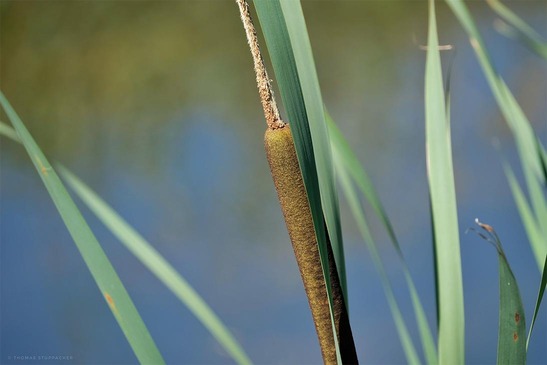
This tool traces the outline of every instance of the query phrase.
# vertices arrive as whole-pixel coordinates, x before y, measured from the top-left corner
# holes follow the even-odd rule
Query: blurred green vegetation
[[[251,63],[236,7],[231,1],[125,2],[105,1],[55,2],[51,1],[2,1],[0,10],[2,59],[1,63],[2,89],[17,109],[22,110],[31,130],[38,131],[36,138],[46,151],[65,156],[91,137],[98,138],[97,133],[127,135],[126,143],[144,143],[141,149],[152,153],[154,128],[170,123],[181,111],[194,107],[214,105],[220,109],[238,110],[241,115],[251,114],[257,109],[258,99],[254,89]],[[387,23],[397,24],[399,28],[414,22],[422,32],[419,18],[406,16],[413,13],[421,17],[426,14],[421,7],[397,2],[384,5],[348,2],[335,5],[329,2],[305,2],[304,6],[326,97],[337,98],[329,90],[362,88],[362,83],[385,89],[393,86],[396,77],[374,79],[375,69],[387,67],[386,62],[394,63],[400,50],[392,42],[401,35],[396,28],[386,26],[387,31],[377,31]],[[351,105],[362,104],[362,95],[355,93],[345,97]],[[354,78],[354,71],[368,69],[366,77]],[[349,64],[329,73],[341,61]],[[260,115],[255,113],[261,127]],[[363,14],[367,14],[367,21],[363,21]]]

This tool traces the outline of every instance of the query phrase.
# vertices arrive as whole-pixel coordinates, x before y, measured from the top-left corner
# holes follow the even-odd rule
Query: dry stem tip
[[[240,11],[241,18],[243,23],[253,60],[258,90],[267,124],[269,129],[276,129],[284,127],[285,123],[281,120],[278,108],[275,101],[270,81],[265,67],[258,43],[256,32],[251,17],[248,3],[244,0],[236,0]]]

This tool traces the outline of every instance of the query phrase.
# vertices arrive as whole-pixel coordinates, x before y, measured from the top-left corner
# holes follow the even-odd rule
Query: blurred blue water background
[[[50,159],[64,162],[107,201],[160,251],[217,312],[257,364],[317,364],[322,363],[311,317],[261,145],[265,126],[255,88],[251,61],[235,4],[231,1],[107,2],[2,1],[0,5],[1,87]],[[424,146],[423,84],[425,53],[418,46],[426,43],[427,3],[404,1],[306,1],[303,5],[326,104],[372,178],[394,224],[432,325],[435,319],[433,271]],[[24,364],[14,356],[72,356],[65,364],[134,364],[135,358],[85,266],[41,182],[21,147],[1,138],[0,251],[1,274],[0,363]],[[498,110],[464,32],[446,7],[439,3],[440,43],[454,45],[456,51],[442,53],[446,66],[452,58],[452,132],[464,279],[466,318],[466,359],[469,364],[493,364],[496,356],[498,309],[497,258],[494,249],[473,234],[463,234],[477,217],[497,228],[516,276],[530,321],[540,276],[501,167],[502,155],[520,172],[512,137]],[[127,288],[168,364],[231,364],[231,359],[181,303],[154,277],[82,206],[83,212]],[[400,364],[405,359],[375,270],[343,199],[342,216],[347,258],[350,314],[359,356],[364,364]],[[493,26],[496,17],[484,3],[469,3],[497,68],[515,94],[544,143],[547,139],[547,76],[545,63],[521,45],[498,35]],[[413,338],[419,340],[410,302],[397,259],[379,222],[369,213],[371,224]],[[544,1],[513,2],[509,4],[543,35],[547,36],[547,13]],[[529,364],[547,362],[547,314],[543,307],[529,349]],[[501,141],[501,154],[492,147],[493,137]]]

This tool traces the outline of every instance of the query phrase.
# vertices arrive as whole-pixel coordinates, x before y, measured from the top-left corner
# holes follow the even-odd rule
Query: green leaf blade
[[[238,364],[243,365],[251,364],[250,360],[239,344],[214,312],[184,278],[167,262],[163,256],[103,200],[88,186],[68,169],[62,165],[58,165],[57,169],[65,181],[86,205],[120,241],[133,254],[185,304],[219,342]],[[21,143],[15,130],[0,121],[0,134],[5,136],[17,142]]]
[[[547,239],[541,232],[539,225],[527,200],[510,166],[504,161],[503,167],[507,179],[517,208],[523,225],[525,229],[530,245],[539,268],[541,268],[543,264],[541,257],[545,257],[547,254]]]
[[[514,276],[507,260],[502,250],[499,254],[499,276],[500,298],[499,321],[497,364],[512,365],[524,365],[526,362],[526,335],[525,316],[517,282]]]
[[[135,354],[141,364],[165,364],[163,359],[153,340],[125,288],[104,252],[56,173],[26,128],[21,120],[4,95],[0,91],[0,102],[23,144],[52,199],[77,247],[101,292]]]
[[[336,152],[335,148],[334,158],[336,169],[344,194],[352,212],[353,217],[357,223],[361,235],[371,255],[372,260],[379,275],[382,285],[397,331],[401,343],[405,354],[407,363],[413,365],[420,364],[419,358],[405,322],[394,295],[393,290],[377,248],[369,229],[365,216],[354,188],[350,179],[349,172],[339,160],[340,156]]]
[[[502,365],[522,365],[526,364],[526,333],[525,314],[517,282],[506,256],[503,250],[500,239],[495,231],[490,225],[482,223],[477,219],[475,221],[482,231],[476,231],[481,238],[493,245],[496,250],[498,255],[499,271],[499,316],[498,335],[497,364]]]
[[[293,53],[279,1],[254,0],[254,3],[265,39],[281,94],[281,97],[291,123],[291,129],[304,183],[308,196],[324,272],[326,281],[330,284],[327,264],[327,240],[323,220],[320,192],[313,148],[306,110]],[[332,292],[327,284],[328,297],[332,302]]]
[[[533,329],[534,328],[537,316],[543,297],[547,284],[547,255],[545,261],[543,265],[543,271],[536,301],[535,305],[534,312],[529,330],[526,342],[526,349],[527,351],[531,337]]]
[[[543,237],[547,237],[547,200],[542,189],[547,185],[547,176],[544,166],[542,153],[538,153],[537,145],[539,140],[535,134],[527,117],[502,78],[498,75],[486,50],[485,45],[469,11],[462,0],[445,0],[467,33],[481,67],[499,108],[511,131],[514,136],[534,216],[538,224],[538,229]],[[547,241],[544,241],[540,250],[538,250],[532,246],[538,265],[538,270],[542,270],[542,261],[545,256],[536,254],[547,249]]]
[[[451,147],[450,130],[446,110],[437,32],[434,1],[429,0],[429,28],[425,83],[426,148],[428,178],[430,191],[433,227],[436,247],[435,251],[436,257],[439,306],[439,364],[464,364],[464,317],[463,288],[461,266],[459,233]]]
[[[354,218],[358,225],[362,237],[370,251],[377,270],[380,276],[386,274],[379,256],[377,246],[371,235],[362,207],[353,201],[358,201],[357,194],[353,192],[353,185],[349,182],[350,178],[368,202],[388,233],[391,242],[401,260],[404,276],[411,296],[415,317],[419,329],[422,346],[427,363],[431,365],[437,364],[437,353],[434,339],[419,296],[391,222],[372,183],[349,144],[328,113],[326,113],[326,117],[333,154],[333,163],[344,194],[349,204]],[[413,354],[412,341],[406,338],[406,325],[404,320],[398,320],[398,309],[396,301],[395,305],[388,303],[392,309],[392,316],[396,322],[398,333],[404,348],[408,363],[413,363]],[[390,301],[388,292],[392,290],[387,277],[382,282],[386,296]],[[378,261],[373,258],[378,257]]]
[[[334,183],[334,177],[328,133],[325,123],[323,105],[309,40],[301,7],[299,2],[279,0],[270,1],[264,0],[255,0],[254,3],[265,38],[281,95],[290,123],[298,159],[307,193],[313,219],[329,301],[333,332],[335,334],[332,291],[328,260],[327,236],[331,242],[344,300],[347,306],[346,276],[338,204],[338,198]],[[346,356],[349,362],[356,358],[353,342],[348,333],[344,336],[348,342],[340,346],[335,335],[338,360],[340,363]]]
[[[286,20],[287,28],[293,51],[299,79],[302,87],[303,97],[306,109],[316,165],[322,206],[328,232],[333,249],[344,296],[347,301],[347,289],[344,254],[340,221],[338,196],[334,182],[334,172],[332,164],[332,155],[326,123],[322,98],[309,39],[300,2],[292,0],[281,0],[280,2],[283,13]]]
[[[522,42],[535,52],[540,56],[547,60],[547,45],[540,35],[521,18],[517,15],[508,7],[498,0],[487,0],[488,5],[503,19],[509,23],[497,28],[501,33],[509,37],[514,38]]]
[[[134,256],[138,259],[165,285],[177,296],[211,333],[237,363],[243,365],[251,364],[250,360],[237,341],[210,307],[183,277],[167,262],[163,256],[102,199],[77,177],[62,165],[57,168],[61,175],[72,189],[85,204]]]

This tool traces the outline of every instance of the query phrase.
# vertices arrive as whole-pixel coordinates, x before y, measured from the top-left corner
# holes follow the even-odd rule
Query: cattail
[[[268,129],[265,134],[265,147],[268,161],[298,265],[307,295],[325,364],[337,364],[336,350],[332,328],[328,298],[312,216],[291,133],[289,125],[287,125],[277,129]],[[346,309],[331,246],[329,242],[328,249],[329,268],[334,305],[334,319],[336,331],[341,350],[342,361],[346,364],[358,363]]]
[[[303,282],[314,321],[323,358],[325,364],[332,365],[337,364],[336,348],[331,320],[329,301],[310,207],[289,125],[280,119],[268,76],[265,69],[247,3],[243,0],[236,0],[239,8],[253,58],[258,88],[268,127],[265,134],[265,149],[271,172]],[[345,364],[357,364],[358,362],[346,308],[331,246],[328,241],[328,269],[330,276],[332,294],[335,330],[340,349],[341,360]]]

